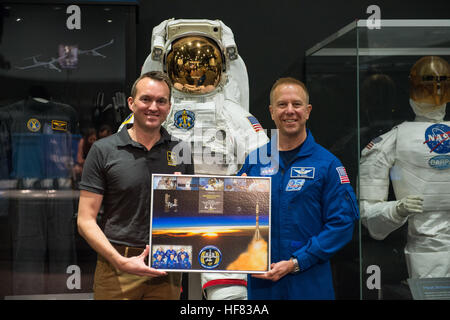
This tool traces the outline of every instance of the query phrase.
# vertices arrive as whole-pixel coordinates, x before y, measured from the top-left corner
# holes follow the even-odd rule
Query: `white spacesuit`
[[[204,20],[170,19],[164,21],[153,29],[151,51],[142,68],[141,74],[155,70],[165,72],[173,82],[171,111],[163,125],[172,136],[191,142],[196,174],[235,175],[249,152],[267,143],[268,137],[256,118],[249,113],[249,100],[248,77],[244,62],[238,53],[232,30],[219,20]],[[247,274],[211,273],[202,273],[201,278],[202,287],[207,293],[207,298],[212,300],[235,299],[247,299],[246,280]],[[122,124],[134,121],[131,117]]]
[[[362,151],[360,167],[360,205],[362,222],[368,229],[373,238],[381,240],[408,221],[408,235],[405,254],[408,271],[411,278],[437,277],[450,277],[450,122],[444,121],[446,105],[450,100],[450,66],[444,59],[429,55],[417,61],[411,70],[410,79],[411,84],[410,104],[416,115],[415,121],[402,123],[386,133],[372,140]],[[390,178],[397,201],[387,201]]]

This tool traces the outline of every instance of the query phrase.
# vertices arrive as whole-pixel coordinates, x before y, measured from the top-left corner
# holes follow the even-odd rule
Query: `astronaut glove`
[[[424,212],[423,211],[423,197],[418,195],[409,195],[398,201],[397,200],[396,209],[397,214],[403,218],[405,218],[411,215]]]
[[[115,114],[116,122],[120,124],[125,118],[126,116],[127,105],[126,102],[126,97],[124,93],[122,92],[116,92],[114,96],[112,97],[114,109],[115,109]]]
[[[126,97],[124,93],[122,92],[116,92],[114,96],[112,98],[114,106],[116,110],[121,108],[125,108],[126,106]]]

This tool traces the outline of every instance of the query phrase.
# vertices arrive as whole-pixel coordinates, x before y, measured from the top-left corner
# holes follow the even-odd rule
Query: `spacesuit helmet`
[[[440,106],[449,102],[450,102],[450,66],[448,62],[440,57],[436,56],[425,56],[418,60],[411,69],[410,74],[410,98],[416,102],[423,103],[435,106]]]
[[[222,75],[224,60],[218,45],[212,39],[202,36],[186,36],[178,39],[173,42],[171,48],[166,57],[166,67],[167,73],[173,84],[174,89],[187,93],[199,95],[209,93],[215,90],[220,84]]]

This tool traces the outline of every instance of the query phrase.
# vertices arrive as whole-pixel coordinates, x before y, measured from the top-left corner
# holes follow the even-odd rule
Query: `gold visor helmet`
[[[450,102],[450,66],[447,61],[437,56],[427,56],[418,60],[411,69],[410,76],[410,83],[411,87],[410,94],[411,99],[417,102],[433,104],[435,107]]]
[[[176,40],[172,43],[172,47],[166,58],[166,67],[167,73],[173,84],[174,88],[182,92],[201,95],[214,91],[220,85],[224,61],[222,57],[221,51],[216,43],[207,37],[197,36],[188,36]]]

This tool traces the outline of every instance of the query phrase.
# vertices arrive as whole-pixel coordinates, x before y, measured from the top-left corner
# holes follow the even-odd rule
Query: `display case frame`
[[[306,52],[305,67],[306,83],[310,91],[310,98],[313,109],[309,125],[317,140],[341,159],[349,174],[351,181],[360,202],[360,171],[361,151],[375,138],[387,132],[404,121],[414,121],[415,115],[408,103],[410,86],[409,81],[410,70],[416,61],[423,56],[438,56],[450,61],[450,20],[380,20],[379,29],[372,28],[373,20],[355,20],[310,48]],[[403,251],[407,243],[407,223],[381,241],[374,239],[360,221],[352,242],[334,258],[336,296],[355,298],[350,292],[357,288],[348,284],[349,277],[356,280],[351,271],[359,270],[359,299],[413,299],[406,280],[409,276]],[[396,200],[391,183],[389,191],[389,201]],[[443,121],[448,121],[448,112]],[[354,256],[358,250],[358,257]]]

